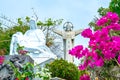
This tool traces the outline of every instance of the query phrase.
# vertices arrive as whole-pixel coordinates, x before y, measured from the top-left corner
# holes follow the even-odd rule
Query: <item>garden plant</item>
[[[118,67],[119,70],[120,64],[120,37],[118,33],[120,30],[120,19],[117,13],[111,12],[107,12],[106,15],[103,16],[99,19],[96,22],[97,27],[95,31],[89,28],[85,29],[81,34],[84,38],[89,38],[88,47],[88,48],[83,47],[82,45],[78,45],[69,51],[69,53],[79,59],[83,57],[83,61],[82,64],[79,65],[79,69],[82,70],[88,70],[90,69],[95,70],[97,67],[96,78],[97,76],[102,79],[100,80],[109,79],[113,78],[111,79],[117,80],[114,78],[118,77],[116,75],[120,73],[119,72],[117,73],[118,70],[115,71],[116,74],[112,75],[114,67]],[[90,80],[89,74],[84,74],[84,75],[80,77],[80,80]]]
[[[51,73],[52,77],[58,77],[68,80],[79,80],[80,71],[78,69],[73,63],[69,63],[65,60],[62,59],[58,60],[59,59],[56,60],[51,63],[46,65],[46,66],[52,74]]]

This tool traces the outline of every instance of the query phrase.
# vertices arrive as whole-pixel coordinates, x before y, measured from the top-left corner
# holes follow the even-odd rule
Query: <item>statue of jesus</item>
[[[63,27],[64,31],[56,30],[56,29],[52,31],[54,32],[61,36],[62,36],[63,40],[64,54],[64,59],[68,61],[69,62],[74,62],[74,58],[69,54],[69,50],[73,48],[74,44],[74,40],[75,36],[76,36],[82,32],[82,30],[81,29],[76,31],[73,31],[73,26],[71,22],[66,22]]]

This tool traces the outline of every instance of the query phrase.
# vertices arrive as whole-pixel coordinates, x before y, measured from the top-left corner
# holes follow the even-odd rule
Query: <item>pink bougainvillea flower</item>
[[[120,36],[112,36],[113,43],[114,42],[120,42]]]
[[[105,16],[104,16],[98,20],[96,24],[98,25],[96,26],[103,26],[108,22],[108,18]]]
[[[92,37],[93,33],[92,35],[92,30],[89,28],[88,28],[84,30],[81,34],[83,37],[88,38]]]
[[[103,48],[100,49],[103,51],[101,51],[104,56],[105,61],[106,60],[110,60],[114,58],[115,58],[116,54],[114,54],[118,51],[114,50],[115,46],[113,43],[114,42],[106,42],[105,44],[104,42]]]
[[[112,23],[115,23],[119,21],[119,17],[118,14],[111,12],[107,12],[106,17],[110,19]]]
[[[97,60],[96,61],[95,65],[99,67],[102,67],[104,64],[103,58],[101,57]]]
[[[97,44],[96,46],[97,42],[96,40],[90,40],[89,43],[89,47],[90,47],[95,50],[96,48],[97,50]]]
[[[103,67],[105,62],[107,61],[108,62],[113,59],[116,58],[117,58],[119,65],[120,63],[120,37],[117,33],[118,30],[120,30],[119,16],[115,13],[111,12],[108,12],[106,15],[99,19],[96,23],[96,24],[101,27],[97,30],[96,29],[93,33],[92,30],[89,28],[85,29],[81,34],[84,38],[89,38],[89,48],[83,48],[83,46],[82,45],[74,47],[71,51],[70,49],[70,54],[78,58],[78,59],[83,57],[84,58],[82,63],[80,64],[78,68],[81,70],[85,70],[86,68],[90,66],[91,68],[98,67]],[[90,80],[88,79],[82,79],[82,76],[80,80]]]
[[[0,64],[4,64],[3,63],[5,59],[5,57],[4,56],[0,56]]]
[[[83,56],[80,52],[83,50],[83,46],[81,45],[79,45],[75,47],[70,50],[69,49],[69,54],[73,55],[74,56],[79,59],[80,58]]]
[[[92,61],[87,58],[85,58],[85,60],[83,64],[79,65],[78,69],[81,70],[85,70],[87,67],[91,62]]]
[[[92,53],[92,59],[95,61],[99,59],[98,53],[94,51],[90,52]]]
[[[80,76],[80,80],[90,80],[90,76],[87,74],[82,74],[84,75]]]
[[[97,42],[106,41],[110,40],[109,33],[108,35],[109,32],[107,28],[102,28],[101,31],[98,32],[98,36],[96,36],[96,40]],[[96,32],[97,32],[97,31],[96,30]]]
[[[28,76],[27,78],[26,76],[25,80],[29,80]]]
[[[15,80],[20,80],[17,78],[15,78]]]
[[[119,65],[120,63],[120,55],[119,53],[118,60]]]
[[[28,53],[28,51],[24,50],[19,50],[18,53],[23,55]]]
[[[97,43],[100,39],[99,40],[101,31],[100,30],[96,30],[98,31],[95,31],[93,35],[90,39],[91,42],[91,40]]]
[[[82,52],[81,52],[84,57],[89,51],[86,47],[83,51],[82,49]]]
[[[84,64],[79,65],[78,69],[81,70],[85,70],[87,68],[88,64],[85,60]]]
[[[112,46],[113,52],[118,52],[120,49],[120,44],[119,46],[120,42],[120,36],[112,36],[112,41],[113,45]]]
[[[111,29],[119,31],[117,30],[120,30],[120,24],[116,23],[112,23],[110,26]]]
[[[75,56],[76,52],[77,51],[73,48],[74,49],[69,50],[69,54],[72,54],[70,55]]]

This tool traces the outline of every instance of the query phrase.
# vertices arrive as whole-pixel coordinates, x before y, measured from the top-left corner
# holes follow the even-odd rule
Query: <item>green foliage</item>
[[[29,22],[30,21],[30,17],[26,16],[26,21]]]
[[[102,27],[99,27],[95,24],[98,19],[98,17],[94,17],[93,20],[94,21],[92,21],[88,24],[91,28],[92,26],[95,31],[101,28]],[[97,12],[99,13],[99,16],[103,16],[108,12],[111,10],[108,8],[106,8],[100,7]]]
[[[100,16],[104,16],[106,13],[110,11],[110,10],[111,9],[107,8],[100,7],[98,10],[98,12]]]
[[[52,71],[52,77],[58,77],[63,78],[67,80],[79,80],[80,73],[78,69],[73,63],[69,63],[66,61],[62,59],[58,60],[56,60],[51,63],[46,65],[46,66],[50,71],[51,73]]]
[[[6,55],[9,54],[10,48],[10,44],[12,36],[14,33],[19,32],[25,33],[27,29],[28,31],[29,28],[27,24],[25,24],[25,22],[20,19],[22,18],[18,18],[18,25],[16,25],[10,28],[5,29],[2,27],[0,27],[0,49],[6,49]]]
[[[63,20],[63,19],[54,20],[50,18],[47,19],[47,20],[43,22],[39,20],[37,22],[37,26],[40,26],[41,29],[44,25],[45,30],[46,28],[47,27],[51,27],[49,26],[54,27],[60,25],[61,25],[61,24]]]
[[[51,71],[50,73],[49,69],[45,68],[41,68],[38,64],[36,67],[35,65],[35,78],[41,78],[43,80],[50,80],[51,76]]]
[[[23,65],[22,69],[16,68],[13,63],[9,62],[7,63],[10,64],[14,72],[15,77],[14,75],[14,77],[19,79],[20,80],[25,80],[26,77],[29,77],[30,80],[32,80],[33,77],[34,79],[34,75],[35,76],[33,71],[34,65],[31,63],[27,63]]]
[[[94,79],[95,77],[98,77],[100,80],[117,80],[117,77],[116,76],[119,73],[119,71],[120,70],[119,67],[116,66],[116,62],[112,60],[110,60],[109,62],[105,61],[105,63],[104,63],[104,67],[94,67],[94,68],[91,68],[89,67],[89,70],[92,75],[91,78],[93,78]],[[117,67],[117,68],[116,68]],[[117,69],[118,68],[118,69]]]
[[[29,63],[29,62],[22,65],[22,68],[19,69],[17,66],[16,68],[12,62],[7,62],[8,65],[9,63],[12,68],[14,73],[14,78],[16,78],[20,80],[26,80],[27,76],[29,79],[30,80],[34,80],[32,79],[37,78],[41,80],[50,80],[51,76],[51,71],[50,73],[49,69],[45,68],[41,68],[39,65],[35,66],[33,65],[35,64]]]
[[[61,25],[63,21],[63,19],[53,20],[54,19],[48,18],[46,21],[43,22],[39,20],[37,21],[37,26],[39,26],[39,28],[45,32],[45,37],[46,37],[46,44],[48,47],[51,46],[53,44],[53,41],[54,39],[53,39],[53,36],[51,36],[52,33],[51,32],[52,32],[52,30],[57,26]],[[54,37],[55,38],[55,37]]]
[[[23,50],[24,46],[19,46],[21,45],[17,44],[18,48],[17,46],[17,51],[22,50]]]
[[[98,10],[98,13],[100,17],[103,16],[108,12],[116,12],[120,17],[120,0],[111,0],[110,4],[109,2],[109,7],[107,8],[100,7]],[[99,28],[95,25],[97,24],[95,24],[97,19],[99,18],[96,17],[92,19],[94,20],[90,22],[89,25],[89,26],[93,27],[94,30],[98,30]]]
[[[109,7],[112,12],[116,12],[120,17],[120,0],[111,0]]]
[[[2,24],[0,21],[0,28]]]

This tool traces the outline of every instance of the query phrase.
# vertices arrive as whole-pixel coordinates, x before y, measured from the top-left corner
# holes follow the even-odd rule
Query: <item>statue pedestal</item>
[[[50,63],[49,62],[54,60],[57,59],[56,55],[51,54],[47,54],[47,55],[44,53],[39,53],[41,54],[37,53],[30,53],[29,56],[31,56],[31,57],[34,61],[34,65],[40,65],[42,68],[46,63]]]

